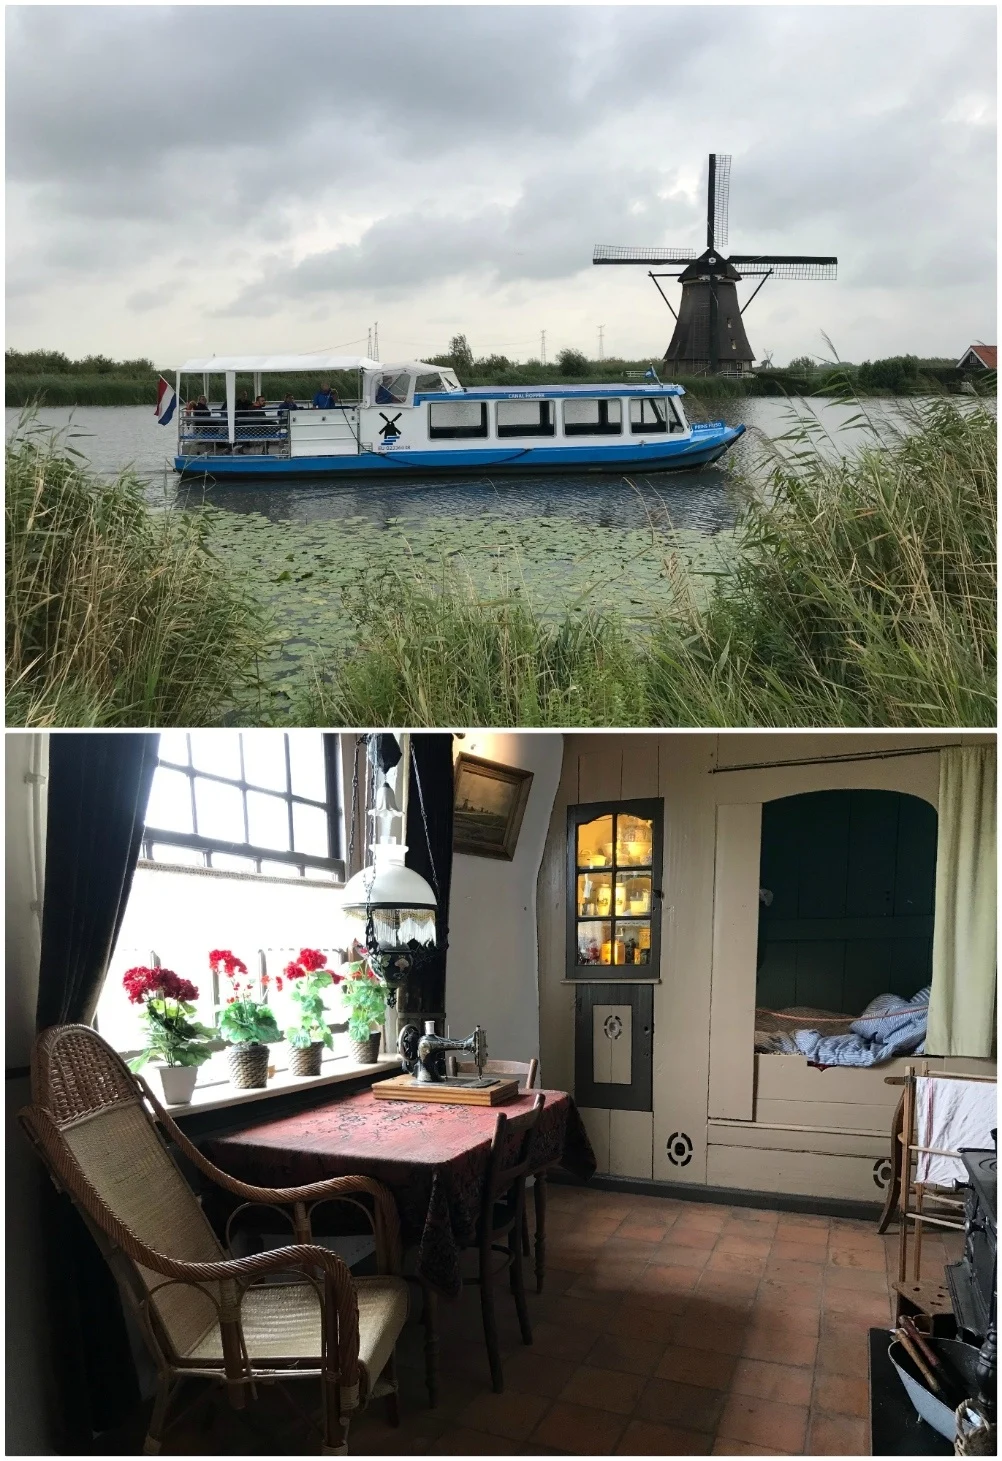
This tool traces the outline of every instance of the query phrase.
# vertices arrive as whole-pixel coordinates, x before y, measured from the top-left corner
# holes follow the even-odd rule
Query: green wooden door
[[[937,813],[931,805],[918,797],[887,791],[844,790],[807,793],[766,803],[763,808],[761,854],[757,1004],[769,1009],[805,1005],[858,1014],[875,995],[889,991],[908,998],[930,981],[935,883]]]

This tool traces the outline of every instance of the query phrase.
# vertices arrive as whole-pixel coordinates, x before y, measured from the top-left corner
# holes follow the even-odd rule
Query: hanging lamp
[[[384,773],[375,793],[373,806],[366,814],[371,823],[370,862],[346,882],[341,899],[347,937],[366,949],[369,965],[388,985],[388,1004],[395,1006],[397,990],[409,977],[420,974],[433,960],[437,945],[436,915],[438,898],[426,879],[405,864],[407,846],[404,842],[411,747],[409,734],[400,734],[401,759],[397,766]],[[399,798],[394,782],[401,784]]]

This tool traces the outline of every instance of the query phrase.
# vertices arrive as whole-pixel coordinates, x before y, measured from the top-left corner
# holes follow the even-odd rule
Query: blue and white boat
[[[651,378],[634,384],[552,385],[529,388],[463,387],[453,370],[422,361],[384,364],[361,356],[283,356],[210,357],[187,361],[177,374],[177,399],[181,404],[175,469],[182,474],[221,477],[269,477],[400,472],[420,475],[541,472],[612,473],[690,470],[716,461],[746,429],[721,422],[689,423],[682,404],[683,387]],[[305,375],[308,395],[331,376],[348,372],[357,376],[357,398],[326,405],[265,405],[249,411],[237,408],[236,377],[252,377],[258,399],[263,377]],[[210,380],[224,377],[225,400],[197,405],[198,394],[208,397]],[[193,394],[189,381],[192,376],[200,378]]]

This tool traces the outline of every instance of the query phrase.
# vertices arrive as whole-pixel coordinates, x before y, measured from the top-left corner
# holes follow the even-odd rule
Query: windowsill
[[[228,1083],[200,1087],[196,1085],[191,1102],[167,1105],[165,1109],[175,1118],[193,1112],[207,1112],[267,1099],[294,1091],[305,1091],[339,1084],[368,1074],[400,1071],[400,1057],[393,1055],[381,1055],[375,1063],[361,1064],[344,1057],[325,1062],[320,1075],[315,1077],[297,1077],[286,1071],[280,1071],[270,1078],[265,1087],[237,1088]]]

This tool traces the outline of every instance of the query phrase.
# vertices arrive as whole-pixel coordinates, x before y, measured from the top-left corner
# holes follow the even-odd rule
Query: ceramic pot
[[[269,1049],[266,1043],[247,1043],[231,1045],[228,1049],[227,1056],[231,1082],[236,1088],[251,1088],[266,1087],[268,1078]]]
[[[289,1074],[300,1077],[313,1077],[321,1075],[321,1060],[324,1047],[322,1042],[314,1042],[306,1047],[291,1047],[289,1057]]]
[[[186,1104],[190,1102],[197,1080],[198,1066],[159,1066],[159,1072],[165,1103],[169,1105]]]
[[[349,1037],[349,1046],[352,1059],[357,1063],[364,1064],[376,1063],[379,1055],[380,1031],[375,1031],[365,1040],[359,1040]]]

